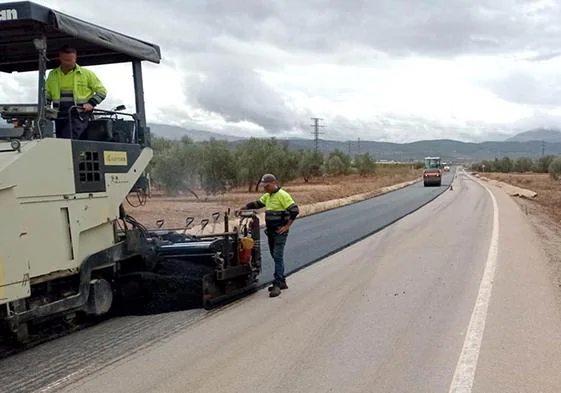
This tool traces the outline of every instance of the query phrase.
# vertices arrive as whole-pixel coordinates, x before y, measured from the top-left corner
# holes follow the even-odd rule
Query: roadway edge
[[[430,203],[450,189],[451,186],[456,177],[456,172],[455,172],[449,185],[442,188],[441,192],[437,193],[434,197],[419,205],[410,211],[383,225],[350,242],[327,253],[320,257],[310,261],[294,269],[287,271],[286,276],[287,277],[304,269],[320,261],[357,243],[377,233],[419,210]],[[257,291],[262,289],[271,284],[273,280],[271,279],[259,284],[255,287]],[[402,189],[407,188],[408,186],[390,191],[388,193]]]

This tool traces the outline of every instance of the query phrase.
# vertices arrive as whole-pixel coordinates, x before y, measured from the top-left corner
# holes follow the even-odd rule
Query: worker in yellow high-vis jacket
[[[46,101],[49,106],[52,102],[53,108],[58,109],[58,115],[55,121],[56,133],[57,138],[67,138],[78,139],[87,127],[89,123],[91,111],[106,98],[107,90],[94,72],[80,66],[76,63],[77,57],[77,50],[68,46],[63,46],[58,53],[58,58],[60,66],[50,71],[46,81]],[[78,113],[75,107],[69,114],[69,109],[73,106],[80,106],[84,112]],[[69,115],[73,124],[69,124]]]
[[[262,177],[261,182],[264,186],[265,192],[260,198],[255,201],[249,203],[242,209],[256,209],[265,208],[266,233],[270,252],[275,264],[274,277],[273,285],[269,288],[271,298],[280,295],[282,289],[288,289],[284,273],[284,250],[287,240],[289,229],[299,213],[299,208],[289,193],[280,186],[275,176],[271,174],[266,174]]]

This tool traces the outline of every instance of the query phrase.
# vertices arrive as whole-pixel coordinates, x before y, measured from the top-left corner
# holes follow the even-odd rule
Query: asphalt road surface
[[[510,198],[495,189],[492,194],[464,174],[459,174],[453,189],[407,217],[369,237],[291,276],[290,289],[270,300],[265,289],[219,312],[209,314],[152,345],[95,370],[76,371],[82,378],[66,385],[62,392],[385,392],[558,392],[561,385],[561,341],[558,291],[549,277],[546,258],[522,213]],[[40,391],[52,391],[66,383],[62,380]],[[103,338],[98,345],[108,346]]]
[[[350,205],[327,211],[317,215],[308,216],[297,220],[291,228],[285,252],[285,268],[288,274],[294,272],[345,247],[385,227],[429,202],[447,190],[453,179],[453,173],[444,173],[442,187],[424,187],[422,182],[373,198]],[[260,281],[263,285],[273,281],[274,265],[264,233],[262,233],[263,266]]]
[[[216,313],[191,312],[170,314],[139,319],[120,319],[59,340],[1,365],[0,389],[7,391],[34,391],[97,392],[422,392],[557,392],[561,383],[561,341],[558,291],[549,277],[546,259],[523,216],[512,200],[498,191],[492,199],[485,189],[460,173],[451,191],[391,226],[291,276],[289,289],[277,298],[269,299],[265,289]]]
[[[138,317],[124,317],[115,319],[42,345],[26,352],[1,361],[0,368],[0,392],[53,391],[73,380],[105,367],[120,359],[167,338],[193,324],[215,314],[200,310],[191,310],[184,312]],[[293,225],[286,253],[288,274],[340,248],[388,225],[395,220],[429,202],[445,191],[453,178],[452,174],[446,174],[441,188],[425,188],[419,183],[372,199],[300,219]],[[260,277],[263,285],[272,279],[273,265],[265,239],[263,242],[263,271]]]

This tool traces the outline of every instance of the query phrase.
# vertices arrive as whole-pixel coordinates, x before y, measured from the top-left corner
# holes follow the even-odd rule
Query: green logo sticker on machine
[[[126,166],[128,163],[127,156],[127,152],[125,151],[104,151],[104,164],[107,166]]]

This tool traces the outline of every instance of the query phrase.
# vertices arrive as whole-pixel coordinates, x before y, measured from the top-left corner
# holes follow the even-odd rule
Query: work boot
[[[269,296],[272,297],[276,297],[280,295],[281,293],[281,289],[277,286],[276,285],[272,287],[272,288],[269,292]]]
[[[286,281],[282,281],[280,284],[274,284],[267,289],[270,291],[274,288],[275,285],[276,285],[282,290],[288,289],[288,287],[286,283]]]

